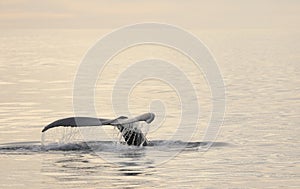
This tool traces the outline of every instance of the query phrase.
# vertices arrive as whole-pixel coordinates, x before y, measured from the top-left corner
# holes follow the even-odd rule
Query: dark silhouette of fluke
[[[125,116],[121,116],[115,119],[105,119],[101,118],[85,117],[72,117],[61,119],[58,120],[51,123],[43,128],[42,132],[44,132],[52,128],[63,126],[64,127],[80,127],[99,126],[103,126],[107,125],[116,126],[121,133],[127,144],[130,145],[141,146],[141,145],[145,146],[149,144],[145,136],[140,129],[133,126],[133,123],[141,121],[145,121],[147,123],[151,123],[154,119],[156,114],[152,113],[146,113],[139,116],[129,119]]]

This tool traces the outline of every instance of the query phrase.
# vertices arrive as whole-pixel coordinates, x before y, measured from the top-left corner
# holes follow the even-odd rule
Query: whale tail
[[[129,119],[125,116],[121,116],[115,119],[91,118],[93,117],[71,117],[57,120],[51,123],[43,128],[42,132],[46,132],[48,130],[52,128],[64,126],[62,127],[83,127],[98,126],[102,126],[107,125],[116,126],[121,133],[126,143],[129,145],[141,146],[141,145],[145,146],[149,144],[145,136],[139,128],[135,127],[134,128],[134,123],[138,122],[143,121],[149,124],[150,123],[154,120],[155,116],[155,114],[151,113],[146,113],[139,116]]]

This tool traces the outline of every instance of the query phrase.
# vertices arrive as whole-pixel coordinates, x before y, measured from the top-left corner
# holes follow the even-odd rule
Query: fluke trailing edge
[[[63,126],[64,127],[80,127],[99,126],[103,126],[107,125],[116,126],[121,133],[127,144],[130,145],[141,146],[141,145],[145,146],[149,144],[145,136],[139,128],[137,128],[133,127],[133,123],[141,121],[145,121],[146,123],[150,123],[154,120],[155,116],[155,114],[151,113],[146,113],[139,116],[129,119],[125,116],[121,116],[115,119],[91,118],[93,117],[70,117],[68,118],[60,119],[51,123],[43,128],[42,132],[44,132],[52,128]]]

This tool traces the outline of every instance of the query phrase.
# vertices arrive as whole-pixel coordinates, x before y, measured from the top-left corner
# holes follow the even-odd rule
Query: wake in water
[[[142,147],[129,146],[124,142],[117,143],[113,141],[97,141],[81,142],[60,144],[58,143],[54,143],[46,145],[42,145],[39,141],[25,142],[10,143],[0,144],[0,154],[26,154],[37,153],[58,152],[56,153],[65,152],[83,153],[102,152],[110,152],[115,153],[127,151],[138,151],[143,150],[147,151],[149,149],[159,151],[175,151],[179,149],[186,151],[197,151],[200,147],[205,147],[211,143],[209,142],[186,142],[182,141],[162,140],[155,140],[151,141],[151,145]],[[220,142],[216,142],[212,143],[213,147],[221,147],[228,146],[228,143]]]

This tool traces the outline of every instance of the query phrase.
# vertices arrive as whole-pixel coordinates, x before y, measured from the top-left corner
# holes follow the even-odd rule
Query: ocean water
[[[300,88],[299,82],[300,42],[299,31],[273,30],[199,30],[191,31],[204,42],[214,56],[224,79],[226,91],[226,110],[223,124],[219,131],[217,139],[207,151],[198,150],[208,142],[202,140],[212,111],[210,88],[202,72],[198,70],[189,59],[175,50],[161,46],[148,44],[126,49],[111,60],[99,75],[95,90],[94,106],[99,117],[112,118],[119,116],[118,107],[124,101],[112,98],[117,79],[134,62],[146,59],[159,58],[172,62],[186,75],[193,84],[196,96],[190,103],[198,102],[201,108],[197,124],[192,126],[187,118],[182,124],[183,131],[176,134],[181,113],[181,97],[175,92],[177,88],[158,78],[149,79],[135,85],[128,93],[128,109],[132,116],[151,111],[157,115],[155,121],[149,125],[142,125],[147,137],[154,145],[143,147],[134,147],[120,144],[117,131],[112,127],[76,129],[58,128],[53,132],[45,133],[45,138],[54,140],[66,139],[59,144],[41,144],[42,128],[57,119],[74,116],[73,105],[73,83],[81,61],[89,48],[100,38],[112,30],[1,30],[0,35],[0,181],[0,188],[149,188],[153,187],[168,188],[300,188],[299,138]],[[178,81],[178,76],[161,69],[161,75],[166,74],[171,75],[174,81]]]

